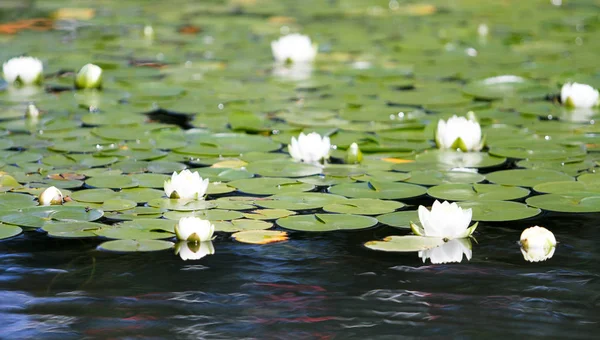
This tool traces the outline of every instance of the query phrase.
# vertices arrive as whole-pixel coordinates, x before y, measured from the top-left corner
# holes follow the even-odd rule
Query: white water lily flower
[[[435,138],[438,148],[443,149],[459,149],[465,152],[468,151],[478,151],[482,149],[484,143],[482,139],[482,133],[480,125],[476,121],[454,115],[446,121],[440,119],[438,123],[437,130]]]
[[[80,70],[77,74],[75,80],[75,84],[77,88],[100,88],[102,84],[102,68],[96,65],[92,64],[85,64]]]
[[[51,186],[43,191],[40,195],[38,199],[40,205],[43,206],[55,205],[59,205],[63,204],[63,195],[60,190],[53,186]]]
[[[26,116],[31,118],[35,118],[39,117],[40,113],[39,109],[32,103],[31,103],[27,105],[26,112]]]
[[[189,169],[185,169],[178,174],[173,172],[171,179],[167,179],[164,183],[164,190],[167,196],[171,198],[194,199],[202,199],[206,193],[209,183],[208,179],[203,180],[197,172],[192,173]]]
[[[301,132],[297,140],[294,136],[291,139],[291,144],[287,146],[291,157],[295,160],[307,163],[317,163],[322,159],[328,159],[331,145],[329,137],[321,137],[318,133],[313,132],[306,135]]]
[[[432,264],[439,264],[457,262],[461,262],[464,254],[466,259],[470,260],[472,256],[472,247],[470,239],[466,238],[460,238],[456,239],[453,239],[435,248],[419,251],[418,256],[423,259],[424,264],[428,258]]]
[[[575,108],[590,108],[598,105],[599,101],[599,91],[595,89],[590,85],[575,83],[566,83],[562,86],[561,91],[561,101],[564,105]]]
[[[544,261],[552,257],[555,251],[557,242],[553,233],[545,228],[536,226],[525,229],[522,233],[520,238],[521,250],[525,260],[532,262]]]
[[[308,36],[299,34],[290,34],[280,38],[276,41],[272,41],[271,47],[274,58],[277,62],[286,63],[290,62],[295,63],[304,63],[313,61],[315,59],[317,52],[317,46],[313,44]]]
[[[192,216],[190,217],[182,217],[179,221],[175,228],[175,232],[178,239],[182,241],[195,242],[200,242],[211,241],[214,231],[214,226],[209,220],[205,220],[197,217]]]
[[[421,226],[411,223],[411,228],[416,235],[430,237],[438,237],[448,239],[465,238],[471,235],[477,227],[477,223],[470,227],[469,226],[472,216],[472,209],[463,209],[455,203],[450,203],[446,201],[442,203],[436,200],[433,204],[431,210],[421,205],[418,209],[418,213]]]
[[[3,69],[4,79],[11,84],[17,83],[18,84],[27,85],[38,84],[42,82],[43,78],[42,71],[43,73],[43,64],[39,59],[31,57],[23,57],[12,58],[3,64]]]
[[[182,260],[198,260],[208,255],[213,255],[215,252],[213,245],[211,241],[197,242],[192,242],[182,241],[177,243],[175,249],[175,254],[180,256]]]

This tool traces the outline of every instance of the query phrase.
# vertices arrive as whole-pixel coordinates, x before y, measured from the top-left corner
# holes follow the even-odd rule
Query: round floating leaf
[[[0,224],[0,240],[10,238],[19,235],[23,230],[19,227],[17,226]]]
[[[408,236],[390,236],[381,241],[369,241],[365,243],[366,247],[373,250],[391,252],[416,252],[434,248],[442,245],[445,243],[444,238],[415,236],[410,235]]]
[[[493,183],[504,185],[514,186],[533,187],[539,184],[548,182],[565,181],[574,181],[574,178],[558,171],[548,170],[513,169],[511,170],[505,170],[493,172],[486,175],[487,180]]]
[[[252,211],[248,213],[244,213],[243,216],[248,219],[265,220],[272,220],[297,214],[295,212],[290,210],[282,209],[258,209]]]
[[[524,95],[528,93],[539,86],[534,81],[515,76],[507,75],[473,81],[463,87],[463,92],[478,99],[490,100],[508,97]]]
[[[243,196],[239,197],[233,196],[228,197],[224,197],[216,199],[218,200],[210,201],[216,204],[217,209],[232,210],[247,210],[257,208],[253,204],[257,198]]]
[[[265,230],[270,228],[274,225],[269,222],[259,220],[245,219],[236,219],[238,220],[226,221],[218,221],[214,222],[215,227],[215,231],[224,232],[236,232],[246,230]]]
[[[445,150],[426,150],[426,151],[416,156],[417,162],[439,163],[436,169],[443,170],[449,170],[455,168],[482,168],[502,165],[506,160],[506,158],[492,156],[483,152],[460,152]]]
[[[107,200],[101,205],[101,209],[105,211],[121,211],[131,209],[137,206],[137,204],[135,201],[123,199],[115,198],[117,199],[111,199]]]
[[[81,238],[94,237],[98,236],[92,231],[102,228],[104,225],[99,223],[87,222],[57,222],[44,225],[42,229],[47,232],[49,236],[57,237],[62,238]]]
[[[404,207],[404,203],[393,201],[387,201],[376,199],[363,198],[365,199],[350,199],[337,203],[329,204],[324,206],[323,209],[328,212],[361,215],[375,215],[389,213],[401,208]]]
[[[210,195],[216,195],[223,194],[235,191],[236,190],[235,188],[230,186],[225,183],[211,182],[209,182],[209,185],[207,190],[207,194]]]
[[[105,213],[105,217],[109,219],[121,221],[125,220],[148,219],[157,219],[161,217],[164,210],[158,208],[150,207],[137,206],[135,208],[123,211],[117,212],[109,212]]]
[[[193,216],[212,221],[227,220],[231,220],[241,218],[243,217],[243,214],[237,211],[212,209],[210,210],[204,210],[188,212],[180,211],[171,211],[164,213],[164,217],[171,220],[178,220],[183,217],[189,217]]]
[[[250,172],[266,177],[305,177],[320,174],[323,170],[320,166],[304,163],[295,162],[287,159],[281,160],[274,160],[260,161],[249,163],[245,168]]]
[[[583,213],[600,212],[600,193],[596,194],[592,193],[574,193],[572,194],[548,194],[531,197],[526,200],[527,204],[545,210],[558,212],[575,213]]]
[[[138,186],[141,188],[158,188],[163,189],[165,180],[166,180],[172,177],[170,176],[162,174],[144,173],[141,174],[132,174],[131,176],[134,180],[138,182]]]
[[[410,173],[410,177],[406,182],[411,183],[425,185],[438,185],[448,183],[476,183],[484,180],[485,176],[476,173],[456,171],[447,171],[425,170],[420,171],[414,171]]]
[[[99,250],[119,252],[147,252],[164,250],[172,248],[175,244],[173,242],[158,240],[118,240],[105,242],[99,245],[98,248]]]
[[[377,216],[378,222],[394,227],[404,229],[411,229],[410,224],[411,222],[416,224],[420,224],[418,213],[417,211],[400,211],[398,212],[389,213]]]
[[[379,171],[369,171],[368,174],[357,176],[353,176],[352,179],[364,182],[373,181],[391,182],[404,181],[410,178],[410,174],[406,173],[399,172],[385,171]],[[338,182],[333,184],[339,184]]]
[[[524,197],[529,195],[529,190],[519,187],[506,186],[490,184],[443,184],[428,189],[428,195],[438,199],[454,201],[467,201],[490,200],[512,200]]]
[[[208,178],[211,183],[216,182],[226,182],[243,179],[252,178],[254,175],[247,170],[235,169],[211,168],[207,167],[206,168],[194,169],[191,171],[197,171],[202,178]]]
[[[228,185],[236,188],[240,191],[244,193],[256,195],[269,195],[287,193],[309,191],[315,188],[313,185],[304,183],[293,179],[283,178],[251,178],[247,179],[242,179],[229,182]]]
[[[458,205],[465,209],[472,209],[473,213],[472,218],[475,221],[507,221],[520,220],[532,217],[537,215],[542,211],[539,209],[530,207],[521,203],[506,201],[472,201],[470,202],[458,202]]]
[[[418,185],[405,183],[389,182],[381,182],[369,181],[371,182],[352,183],[335,185],[328,190],[333,194],[342,195],[351,198],[363,198],[386,199],[400,199],[420,196],[426,193],[427,189]]]
[[[75,200],[80,202],[97,203],[102,203],[108,200],[112,199],[117,198],[119,194],[110,189],[87,189],[85,190],[76,191],[71,194],[71,198]]]
[[[316,186],[328,186],[345,183],[351,183],[356,181],[347,177],[340,177],[326,176],[318,175],[316,176],[307,177],[303,178],[299,178],[298,181]]]
[[[286,217],[278,219],[276,223],[280,226],[287,229],[300,231],[321,232],[340,230],[350,230],[365,229],[373,226],[378,223],[377,219],[371,217],[346,214],[312,214],[310,215],[299,215]]]
[[[86,184],[93,187],[100,188],[106,188],[119,189],[137,187],[138,183],[133,177],[124,175],[114,175],[112,176],[98,176],[92,177],[86,180]]]
[[[288,236],[287,232],[282,231],[266,230],[249,230],[245,231],[242,231],[232,234],[232,236],[236,241],[244,243],[257,244],[266,244],[285,241],[288,240]]]
[[[133,227],[126,225],[117,225],[115,226],[104,226],[103,228],[93,231],[96,235],[112,239],[124,239],[137,240],[160,239],[165,239],[174,237],[176,235],[174,233],[168,232],[161,229],[157,230],[157,231]]]
[[[533,189],[537,192],[542,193],[565,194],[573,193],[594,192],[600,193],[600,185],[594,184],[589,185],[583,182],[579,181],[560,181],[558,182],[549,182],[536,185]]]
[[[30,195],[13,193],[2,193],[0,196],[0,210],[19,209],[25,207],[38,205],[36,201],[34,201],[34,197]]]
[[[151,201],[155,199],[161,198],[164,194],[164,190],[159,190],[148,188],[132,188],[130,189],[124,189],[118,192],[118,197],[122,199],[129,200],[139,203],[143,203]]]
[[[181,211],[185,211],[202,210],[214,208],[217,204],[212,201],[199,200],[187,199],[180,199],[158,198],[160,199],[155,199],[147,203],[149,206],[163,209]]]
[[[268,138],[256,135],[251,135],[227,133],[221,134],[210,134],[197,136],[191,140],[191,145],[173,150],[178,153],[200,156],[228,157],[235,156],[248,152],[268,152],[277,150],[282,146]]]
[[[286,194],[283,194],[271,196],[262,200],[256,201],[255,204],[263,208],[297,210],[307,210],[321,208],[325,205],[335,203],[345,200],[347,199],[345,197],[336,195],[321,193],[290,193]]]
[[[94,221],[100,219],[104,214],[103,210],[97,209],[92,209],[84,207],[66,206],[57,206],[55,207],[36,207],[26,211],[30,212],[40,211],[51,212],[50,217],[55,220],[62,221]]]

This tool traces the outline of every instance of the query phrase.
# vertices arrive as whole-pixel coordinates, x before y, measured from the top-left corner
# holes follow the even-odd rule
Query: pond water
[[[562,84],[575,81],[600,88],[600,74],[597,62],[600,6],[594,1],[425,1],[301,1],[251,0],[209,1],[3,1],[0,5],[0,61],[25,54],[39,58],[44,66],[42,85],[21,87],[0,81],[0,339],[208,339],[461,338],[548,337],[581,339],[596,338],[600,303],[599,235],[600,175],[596,174],[600,149],[599,108],[571,109],[560,95]],[[410,222],[419,222],[415,211],[419,205],[430,207],[435,199],[453,201],[473,211],[473,221],[479,223],[469,247],[473,253],[457,263],[434,264],[397,245],[390,252],[371,249],[391,235],[411,235]],[[483,149],[467,152],[437,150],[434,134],[438,121],[455,115],[474,117],[486,137]],[[217,226],[211,252],[199,260],[181,260],[174,225],[184,215],[209,219]],[[319,48],[314,63],[274,63],[270,43],[287,33],[306,33]],[[292,161],[286,145],[301,133],[315,132],[331,137],[330,161],[323,166]],[[163,190],[164,180],[187,167],[210,179],[206,200],[168,199]],[[540,262],[526,262],[518,243],[523,230],[536,224],[551,230],[559,242],[552,257]],[[75,73],[88,62],[103,67],[102,90],[76,90]],[[67,198],[63,205],[39,206],[37,197],[49,186],[57,186]],[[267,244],[248,244],[248,231],[261,237],[266,229],[283,231],[283,238]],[[352,143],[357,143],[365,158],[357,165],[347,154]],[[31,103],[42,113],[31,116]]]

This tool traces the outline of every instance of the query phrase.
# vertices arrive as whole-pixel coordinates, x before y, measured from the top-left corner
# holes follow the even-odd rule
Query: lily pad
[[[424,185],[438,185],[447,183],[451,183],[455,184],[460,183],[476,183],[484,180],[485,176],[476,173],[457,171],[447,171],[425,170],[420,171],[414,171],[410,173],[410,178],[405,182]]]
[[[295,210],[307,210],[321,208],[325,205],[342,201],[347,199],[345,197],[341,196],[322,193],[290,193],[286,194],[280,194],[271,196],[262,200],[256,201],[255,204],[263,208]]]
[[[349,214],[364,215],[377,215],[392,212],[405,206],[403,203],[395,201],[388,201],[376,199],[362,198],[360,199],[349,199],[336,203],[325,205],[322,210],[329,212]]]
[[[385,199],[397,199],[410,198],[420,196],[426,193],[427,189],[421,186],[413,184],[394,182],[381,182],[369,181],[371,182],[352,183],[335,185],[330,188],[329,191],[334,194],[341,195],[351,198],[362,198]]]
[[[571,194],[548,194],[531,197],[526,200],[527,204],[545,210],[550,211],[570,213],[583,213],[600,212],[600,193],[596,194],[592,193],[573,193]]]
[[[22,233],[23,229],[17,226],[11,225],[0,224],[0,240],[10,238],[18,235]]]
[[[313,215],[303,215],[291,216],[278,219],[276,223],[280,226],[287,229],[299,231],[322,232],[341,230],[350,230],[365,229],[373,226],[378,223],[377,219],[371,217],[347,214],[315,214]]]
[[[282,231],[266,230],[249,230],[245,231],[242,231],[232,234],[232,238],[239,242],[245,243],[256,244],[260,244],[260,245],[278,242],[282,242],[288,240],[288,236],[287,232]]]
[[[565,181],[574,181],[574,178],[561,172],[550,170],[511,169],[513,170],[503,170],[490,173],[486,175],[486,179],[491,182],[496,184],[512,186],[534,187],[536,185],[548,182]]]
[[[148,252],[164,250],[174,247],[174,243],[173,242],[158,240],[150,240],[145,239],[141,240],[117,240],[105,242],[99,245],[98,248],[100,250],[118,252]]]
[[[49,236],[57,237],[62,238],[79,238],[98,237],[93,231],[101,228],[105,225],[99,223],[87,222],[57,222],[44,225],[42,229],[47,232]]]
[[[229,232],[231,233],[246,230],[265,230],[270,228],[274,225],[272,223],[264,221],[249,219],[238,219],[230,221],[214,221],[215,231],[222,232]]]
[[[472,218],[475,221],[510,221],[526,219],[540,214],[541,210],[536,208],[533,208],[521,203],[506,201],[494,201],[491,200],[487,201],[470,201],[458,202],[458,205],[464,209],[472,209],[473,213]]]
[[[369,241],[364,244],[366,247],[373,250],[391,252],[416,252],[434,248],[443,245],[445,242],[443,238],[432,237],[414,236],[410,235],[408,236],[389,236],[380,241]]]
[[[491,184],[442,184],[428,189],[428,195],[442,200],[461,201],[494,200],[512,200],[525,197],[529,194],[529,190],[519,187],[507,186]]]
[[[419,223],[419,218],[418,213],[415,209],[415,211],[402,211],[390,213],[385,214],[377,216],[377,218],[380,223],[388,225],[396,228],[405,229],[411,229],[410,223]]]
[[[287,193],[309,191],[314,189],[314,185],[301,182],[295,179],[281,178],[250,178],[248,179],[242,179],[229,182],[228,185],[236,188],[241,192],[256,195],[269,195]]]

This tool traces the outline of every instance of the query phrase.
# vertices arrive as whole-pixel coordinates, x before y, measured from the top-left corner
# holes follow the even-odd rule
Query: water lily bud
[[[536,226],[525,229],[522,233],[520,238],[521,250],[525,260],[532,262],[544,261],[552,257],[555,251],[557,242],[553,233],[545,228]]]
[[[143,36],[147,39],[153,39],[155,35],[155,32],[152,26],[150,25],[146,25],[143,29]]]
[[[194,242],[200,242],[211,241],[215,226],[208,220],[204,220],[200,218],[191,216],[193,217],[182,217],[179,221],[175,228],[175,232],[178,239],[183,241]]]
[[[26,116],[31,118],[35,118],[39,117],[40,113],[39,109],[33,103],[29,103],[26,110]]]
[[[100,88],[102,85],[102,70],[99,66],[92,64],[85,64],[81,69],[76,76],[75,82],[76,88]]]
[[[430,210],[421,205],[418,209],[418,213],[421,227],[411,222],[411,229],[416,235],[430,237],[437,237],[444,238],[449,240],[457,238],[465,238],[470,236],[477,227],[477,223],[470,227],[469,226],[472,216],[472,209],[463,209],[455,203],[450,203],[446,201],[442,203],[436,200],[433,204]]]
[[[318,133],[314,132],[309,134],[300,133],[298,140],[294,137],[291,138],[291,143],[288,147],[288,150],[292,158],[295,160],[314,164],[319,162],[320,160],[329,158],[329,153],[331,146],[329,137],[321,137]]]
[[[172,177],[164,181],[164,190],[167,196],[167,197],[177,199],[203,199],[208,188],[209,182],[208,178],[203,180],[197,172],[192,173],[189,169],[184,169],[178,174],[173,171]]]
[[[192,242],[182,241],[177,243],[175,247],[175,254],[180,256],[182,260],[198,260],[208,255],[213,255],[215,252],[213,245],[211,241],[197,242]]]
[[[43,79],[43,64],[39,59],[31,57],[17,57],[9,60],[3,64],[3,75],[7,83],[18,85],[27,85],[40,84]]]
[[[346,157],[346,163],[348,164],[352,164],[361,163],[363,159],[363,157],[362,153],[357,144],[358,143],[352,143],[348,149],[347,148]]]
[[[560,95],[561,97],[561,101],[565,106],[573,108],[590,108],[598,105],[599,101],[599,91],[595,89],[590,85],[575,83],[566,83],[562,86]]]
[[[482,138],[482,133],[480,125],[476,121],[470,120],[464,117],[459,117],[455,115],[446,121],[440,119],[437,128],[435,138],[438,148],[443,149],[459,149],[464,152],[471,151],[478,151],[482,149],[484,142]]]
[[[43,191],[40,195],[38,199],[40,205],[44,206],[55,205],[59,205],[63,204],[63,195],[60,190],[53,186],[51,186]]]
[[[317,52],[317,46],[313,44],[308,36],[299,34],[290,34],[280,38],[280,39],[271,43],[271,47],[274,58],[277,62],[284,63],[297,63],[310,62],[315,59]]]

